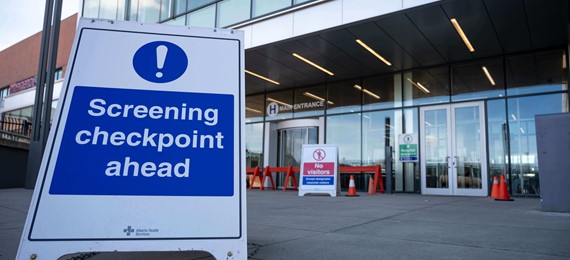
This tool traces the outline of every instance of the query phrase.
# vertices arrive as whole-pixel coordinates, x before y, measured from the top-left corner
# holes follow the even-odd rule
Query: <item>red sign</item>
[[[304,163],[303,171],[303,175],[307,176],[320,175],[329,175],[333,176],[334,174],[334,162],[324,162],[320,163],[306,162],[308,163]]]
[[[15,83],[10,85],[10,94],[13,94],[28,89],[35,87],[36,83],[36,79],[35,77],[31,77],[31,78],[26,79]]]

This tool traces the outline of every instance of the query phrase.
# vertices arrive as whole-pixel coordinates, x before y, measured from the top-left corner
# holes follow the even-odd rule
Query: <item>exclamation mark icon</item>
[[[161,78],[163,77],[163,73],[159,70],[162,70],[163,68],[166,57],[168,50],[168,48],[164,45],[160,45],[156,48],[157,66],[158,72],[156,72],[156,76],[157,78]]]

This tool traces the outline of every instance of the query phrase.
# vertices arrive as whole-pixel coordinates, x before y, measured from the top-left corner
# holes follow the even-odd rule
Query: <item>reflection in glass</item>
[[[449,102],[450,100],[449,78],[448,67],[442,67],[440,68],[404,73],[403,85],[404,87],[404,105],[409,106],[427,104],[431,104]]]
[[[207,4],[214,2],[216,1],[214,0],[188,0],[188,10],[190,10],[204,6]]]
[[[248,124],[245,126],[246,142],[246,167],[249,168],[258,166],[263,167],[263,123],[257,123],[255,124]]]
[[[464,189],[482,189],[482,177],[481,138],[481,126],[480,121],[479,106],[470,106],[468,107],[459,107],[454,109],[455,117],[454,123],[455,137],[455,155],[454,157],[457,176],[457,188]]]
[[[489,184],[492,185],[493,176],[494,177],[500,178],[500,174],[508,174],[506,159],[507,157],[508,143],[507,145],[508,136],[506,114],[506,107],[505,100],[501,99],[502,100],[491,100],[487,102],[487,134],[489,157]]]
[[[318,144],[318,127],[309,127],[307,128],[299,128],[281,129],[278,133],[279,145],[278,162],[278,166],[289,166],[300,167],[302,152],[302,145],[307,144]],[[278,187],[283,187],[285,180],[285,174],[280,173],[276,180]],[[299,181],[299,173],[295,173],[295,178]],[[291,183],[287,184],[291,186]]]
[[[331,102],[327,104],[327,114],[335,114],[349,112],[358,112],[361,110],[362,98],[362,91],[357,87],[362,87],[360,81],[343,81],[345,82],[334,83],[328,85],[328,96],[327,100]]]
[[[137,21],[145,23],[155,23],[159,21],[160,13],[160,7],[161,1],[159,0],[139,0],[138,7],[139,9],[137,13]]]
[[[452,80],[452,101],[458,101],[497,97],[501,97],[505,95],[504,86],[503,60],[495,60],[489,61],[452,66],[453,75]]]
[[[260,94],[262,95],[246,96],[246,106],[245,110],[246,116],[246,123],[255,122],[259,122],[263,121],[263,119],[265,111],[265,98],[264,100],[265,94]]]
[[[536,96],[508,99],[508,111],[510,142],[511,184],[511,192],[515,194],[540,194],[539,183],[539,168],[537,154],[535,123],[535,115],[554,113],[568,112],[568,98],[567,94],[554,94],[548,95]]]
[[[385,75],[368,79],[364,79],[362,93],[363,91],[363,110],[368,110],[399,107],[401,106],[401,74],[396,74],[394,75]]]
[[[213,5],[197,10],[186,15],[187,23],[188,26],[196,27],[213,28],[215,27],[215,21],[216,5]]]
[[[447,116],[447,109],[428,110],[425,111],[425,151],[424,158],[426,166],[426,188],[449,188],[448,173],[448,162],[451,158],[449,157],[448,144],[449,138]]]
[[[395,130],[394,119],[394,111],[381,111],[379,112],[363,113],[362,120],[362,148],[363,152],[362,159],[362,165],[372,165],[381,164],[383,169],[385,169],[385,147],[390,146],[394,147]]]
[[[529,55],[507,58],[507,95],[515,95],[544,92],[566,90],[567,88],[567,67],[564,62],[566,58],[563,51],[551,51],[551,52]]]
[[[172,15],[172,1],[174,0],[161,0],[160,13],[160,20],[165,20],[171,17]]]
[[[254,0],[253,3],[253,17],[255,17],[259,16],[279,10],[290,6],[291,4],[291,0]]]
[[[99,18],[99,0],[84,0],[83,3],[83,16],[81,17],[90,18]]]
[[[250,8],[251,0],[226,0],[218,3],[218,15],[217,19],[218,19],[217,27],[224,27],[243,21],[250,19]]]
[[[329,116],[327,117],[326,128],[326,144],[334,144],[338,145],[339,153],[339,161],[340,165],[357,166],[361,166],[361,118],[360,114],[346,114],[348,115]]]
[[[293,103],[294,101],[293,96],[294,92],[292,90],[290,91],[276,92],[267,94],[266,99],[265,113],[267,121],[272,121],[276,120],[289,119],[293,118]]]
[[[311,116],[316,116],[323,115],[327,102],[325,99],[326,95],[326,88],[323,86],[315,86],[317,87],[304,88],[295,90],[294,107],[294,117],[297,118]],[[328,101],[328,105],[333,102]]]

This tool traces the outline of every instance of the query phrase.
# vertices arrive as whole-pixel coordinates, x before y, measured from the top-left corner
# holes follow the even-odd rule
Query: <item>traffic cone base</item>
[[[352,174],[350,177],[348,193],[346,196],[349,197],[355,197],[359,196],[356,192],[355,184],[354,180],[354,176]]]

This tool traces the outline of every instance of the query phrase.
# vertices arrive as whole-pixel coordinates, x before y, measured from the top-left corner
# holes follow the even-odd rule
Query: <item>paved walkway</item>
[[[333,198],[321,196],[299,197],[295,192],[269,191],[248,191],[248,237],[251,259],[547,259],[570,259],[570,214],[540,212],[540,199],[517,198],[512,202],[497,202],[487,198],[410,195],[402,194],[369,196],[365,194],[356,198],[339,197]],[[16,253],[32,191],[21,189],[0,190],[0,259],[13,259]],[[88,259],[161,259],[208,259],[207,254],[199,253],[176,252],[167,254],[159,253],[98,254]]]

